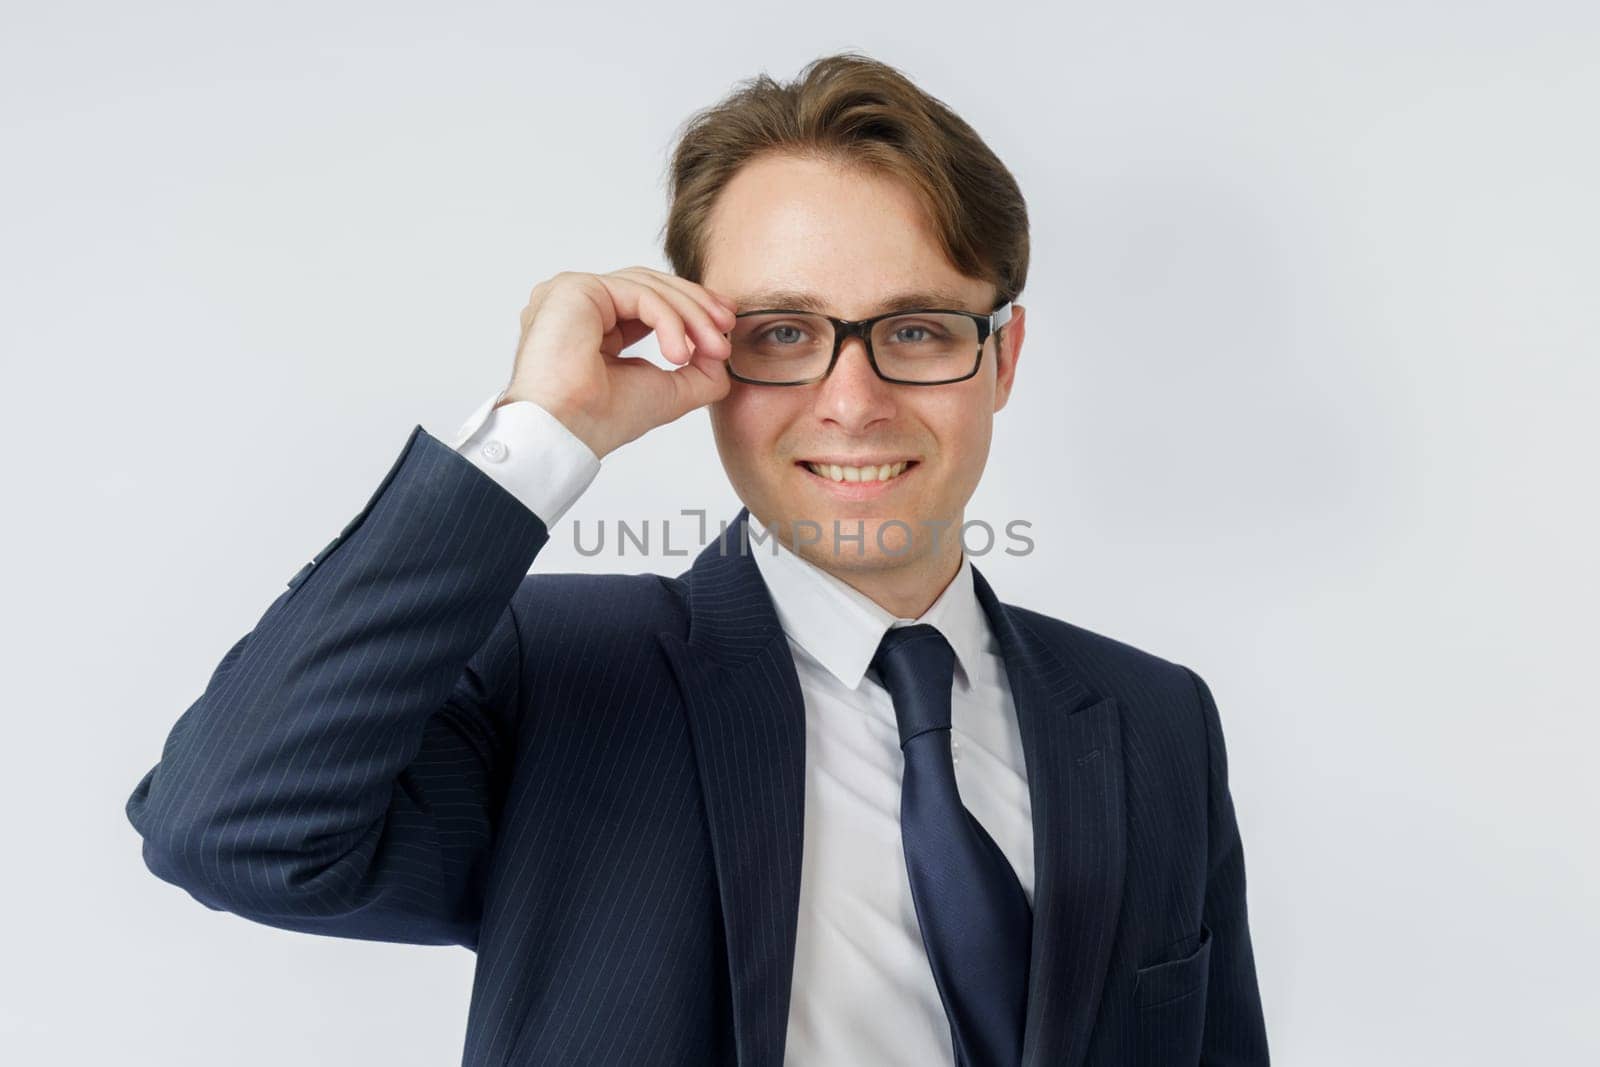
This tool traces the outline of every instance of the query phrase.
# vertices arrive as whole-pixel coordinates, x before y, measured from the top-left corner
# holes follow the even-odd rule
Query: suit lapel
[[[1001,603],[976,567],[972,568],[975,591],[999,639],[1018,717],[1030,794],[1035,871],[1034,916],[1023,1055],[1024,1067],[1060,1064],[1075,1067],[1083,1062],[1104,984],[1121,903],[1125,864],[1124,777],[1119,709],[1115,697],[1098,698],[1013,609]]]
[[[803,698],[790,649],[745,536],[745,508],[723,536],[702,549],[689,573],[689,626],[687,642],[668,631],[658,635],[683,693],[703,795],[724,918],[738,1063],[744,1067],[780,1065],[786,1031],[794,961],[803,832],[805,729]]]
[[[687,640],[667,631],[658,636],[683,694],[705,805],[724,921],[738,1062],[745,1067],[777,1067],[781,1062],[792,987],[803,834],[805,735],[804,702],[790,650],[745,535],[748,509],[741,509],[725,534],[702,549],[688,573],[689,623]],[[1121,901],[1125,859],[1121,730],[1116,698],[1098,698],[1062,662],[1060,656],[998,598],[974,566],[974,588],[1000,643],[1018,715],[1031,800],[1035,870],[1034,915],[1023,1067],[1082,1063],[1103,987]]]

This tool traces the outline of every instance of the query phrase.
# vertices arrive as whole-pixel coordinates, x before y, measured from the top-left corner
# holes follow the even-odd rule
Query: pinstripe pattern
[[[462,1064],[781,1064],[799,897],[805,709],[791,654],[754,560],[738,552],[746,512],[680,576],[525,574],[549,535],[536,515],[419,425],[370,501],[227,653],[126,803],[149,870],[211,907],[284,929],[368,940],[468,946],[478,954]],[[1246,914],[1244,873],[1216,704],[1201,678],[1187,668],[1036,612],[1001,603],[974,568],[976,593],[1001,642],[1023,739],[1034,819],[1035,923],[1024,1060],[1031,1066],[1268,1062]]]

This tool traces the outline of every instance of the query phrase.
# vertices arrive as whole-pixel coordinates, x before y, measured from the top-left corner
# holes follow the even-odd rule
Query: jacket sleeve
[[[1209,758],[1208,817],[1208,868],[1203,921],[1212,934],[1201,1067],[1265,1067],[1270,1061],[1248,923],[1244,855],[1228,781],[1227,756],[1216,703],[1205,681],[1191,669],[1186,668],[1194,683],[1205,723]]]
[[[126,816],[141,836],[146,867],[207,906],[285,929],[357,939],[476,947],[486,867],[512,759],[521,653],[510,602],[549,534],[539,517],[465,458],[416,425],[390,471],[361,512],[303,569],[220,661],[204,691],[171,728],[158,763],[145,774],[125,804]]]

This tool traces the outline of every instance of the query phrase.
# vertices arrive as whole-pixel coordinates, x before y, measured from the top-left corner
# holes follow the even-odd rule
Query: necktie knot
[[[886,630],[871,664],[891,696],[895,710],[901,747],[920,733],[951,727],[951,695],[955,658],[953,649],[942,633],[930,624],[909,625]]]

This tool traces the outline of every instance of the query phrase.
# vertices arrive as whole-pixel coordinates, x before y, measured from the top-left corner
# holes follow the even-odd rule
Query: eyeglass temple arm
[[[997,331],[1012,319],[1012,303],[1008,301],[991,313],[990,318],[991,331]]]

